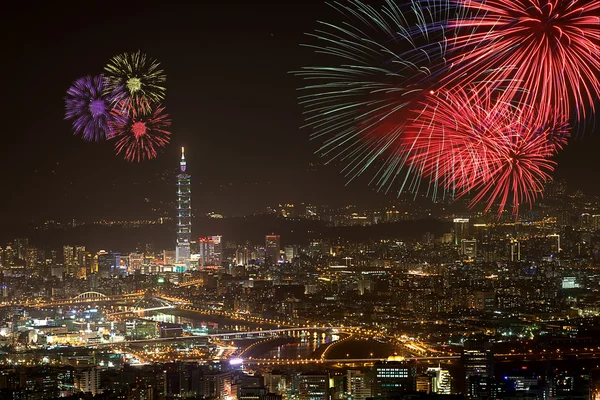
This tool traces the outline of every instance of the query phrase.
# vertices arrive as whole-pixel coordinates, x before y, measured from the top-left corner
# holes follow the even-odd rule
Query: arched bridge
[[[100,299],[109,297],[102,293],[94,291],[90,291],[82,293],[81,293],[74,297],[72,298],[75,299],[85,300],[88,299],[90,300],[95,299]]]

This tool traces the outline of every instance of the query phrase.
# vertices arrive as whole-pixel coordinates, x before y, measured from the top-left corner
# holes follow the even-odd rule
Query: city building
[[[360,370],[348,369],[346,373],[346,391],[349,399],[356,400],[364,400],[371,397],[372,390],[368,374],[367,374]]]
[[[451,394],[451,376],[449,371],[438,366],[439,367],[430,367],[426,370],[425,374],[430,380],[431,392],[444,395]]]
[[[26,257],[27,248],[29,247],[29,240],[26,238],[17,238],[15,241],[16,258],[19,260],[25,261]]]
[[[73,246],[68,245],[64,245],[66,246],[63,246],[63,264],[65,268],[65,274],[70,275],[74,276],[74,266],[75,268],[74,261],[74,250]]]
[[[280,235],[271,234],[265,236],[265,262],[269,264],[273,265],[278,263],[280,259],[280,252],[281,248],[280,243]]]
[[[299,400],[329,400],[329,377],[327,373],[315,372],[305,372],[299,375],[298,390],[298,396]]]
[[[103,392],[100,388],[100,372],[98,368],[94,367],[89,367],[80,367],[76,368],[74,375],[74,386],[77,391],[85,393],[90,393],[93,395],[95,395]]]
[[[190,259],[191,225],[191,176],[186,173],[186,163],[184,149],[182,146],[180,165],[180,172],[177,176],[177,227],[176,260],[176,264],[184,264],[189,268]]]
[[[477,240],[473,239],[461,239],[461,253],[465,258],[474,260],[477,256]]]
[[[491,349],[491,343],[484,339],[475,338],[466,340],[463,344],[462,359],[465,381],[465,393],[468,398],[478,398],[485,397],[486,393],[490,394],[495,390],[493,381],[494,377],[494,355]]]
[[[98,260],[98,274],[100,278],[106,279],[114,277],[118,275],[118,271],[117,270],[120,266],[120,254],[118,253],[108,252],[104,250],[100,250],[97,254]]]
[[[456,246],[460,246],[463,239],[467,239],[471,237],[469,237],[469,226],[470,220],[467,218],[453,218],[454,236],[454,243]]]
[[[214,265],[220,265],[223,261],[223,249],[222,236],[220,235],[214,235],[212,236],[213,246],[213,261]]]
[[[405,393],[414,391],[416,388],[416,363],[413,361],[395,360],[395,356],[392,360],[380,361],[375,363],[373,367],[373,396],[386,398],[390,397],[399,396]]]

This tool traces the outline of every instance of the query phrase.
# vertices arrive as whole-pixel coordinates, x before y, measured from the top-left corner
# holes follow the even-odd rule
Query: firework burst
[[[114,125],[114,129],[115,149],[117,154],[123,153],[126,160],[132,162],[138,162],[156,157],[159,148],[165,147],[170,141],[170,133],[168,129],[171,123],[168,115],[164,111],[164,107],[157,107],[155,110],[148,112],[134,108],[130,108],[127,112],[129,118]]]
[[[122,101],[125,95],[121,87],[117,86],[110,91],[106,90],[106,80],[102,75],[93,77],[88,76],[77,79],[67,91],[65,99],[65,119],[72,120],[74,134],[80,134],[82,138],[88,141],[101,141],[111,136],[112,132],[112,124],[124,118],[118,113],[112,113],[111,109]]]
[[[106,73],[109,80],[108,89],[111,90],[117,87],[124,87],[129,95],[134,105],[138,99],[143,98],[152,103],[159,103],[164,99],[166,90],[164,84],[166,81],[166,76],[157,61],[147,56],[139,51],[132,53],[124,53],[113,57],[105,68]],[[151,110],[147,108],[141,111],[147,112]]]
[[[400,5],[393,1],[387,1],[379,10],[358,0],[350,0],[342,4],[337,2],[331,5],[342,15],[342,22],[336,25],[322,22],[314,34],[309,35],[316,43],[308,46],[328,60],[321,66],[306,67],[295,73],[306,81],[299,100],[305,109],[306,126],[312,129],[312,138],[323,142],[318,151],[331,162],[340,160],[345,166],[343,171],[349,181],[363,173],[379,159],[384,165],[374,177],[380,187],[390,184],[402,168],[402,161],[395,156],[393,151],[402,132],[410,106],[436,88],[442,74],[446,69],[446,50],[445,23],[455,12],[445,0],[426,0]],[[392,159],[384,160],[390,154]]]
[[[450,21],[449,26],[460,30],[455,37],[451,37],[447,45],[455,51],[449,59],[454,68],[447,80],[449,86],[476,83],[485,86],[493,86],[504,90],[503,101],[515,101],[529,105],[540,104],[538,114],[543,121],[555,110],[567,116],[574,112],[581,119],[587,117],[587,107],[593,109],[600,87],[600,0],[451,0],[465,10],[466,14]]]
[[[405,128],[406,133],[403,139],[404,153],[409,154],[407,163],[433,184],[454,192],[460,197],[469,193],[473,195],[470,206],[483,202],[487,212],[494,204],[498,204],[498,215],[502,213],[508,203],[512,205],[513,214],[518,214],[519,205],[526,203],[532,204],[541,194],[545,183],[551,179],[550,173],[554,170],[555,163],[551,158],[565,145],[569,132],[567,122],[556,113],[542,124],[536,116],[538,110],[532,107],[516,106],[496,100],[492,93],[456,89],[437,93],[422,103],[415,113],[419,115]]]

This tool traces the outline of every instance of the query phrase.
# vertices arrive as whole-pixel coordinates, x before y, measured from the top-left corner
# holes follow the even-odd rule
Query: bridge
[[[93,347],[118,345],[154,343],[162,342],[179,341],[201,339],[207,339],[236,340],[242,340],[264,338],[300,331],[318,331],[335,330],[348,329],[350,328],[338,327],[305,327],[301,328],[289,328],[275,329],[255,331],[218,333],[202,335],[191,335],[172,337],[148,339],[134,340],[106,343],[102,343],[94,345],[89,345]],[[132,311],[127,312],[131,313]]]
[[[119,295],[106,295],[99,292],[89,291],[87,292],[81,293],[69,299],[60,299],[48,301],[33,300],[20,304],[11,304],[15,306],[33,307],[37,308],[59,306],[72,305],[90,303],[96,303],[116,301],[126,301],[145,296],[143,292],[139,292]]]
[[[72,298],[72,300],[79,299],[84,300],[99,299],[103,299],[108,297],[108,296],[102,293],[94,291],[89,291],[87,292],[83,292]]]
[[[388,358],[357,358],[331,359],[323,358],[301,359],[249,358],[247,359],[236,358],[230,359],[230,363],[236,365],[255,365],[259,366],[278,365],[295,365],[318,364],[372,364],[376,362],[388,361]],[[461,356],[454,355],[452,356],[420,357],[415,357],[405,358],[406,361],[439,361],[460,359]]]
[[[159,311],[163,310],[174,309],[175,305],[162,298],[158,297],[144,297],[134,304],[133,308],[130,310],[106,314],[107,316],[111,316],[135,313],[141,313],[153,311]]]
[[[193,279],[195,280],[190,280],[179,284],[178,287],[185,287],[197,285],[199,286],[203,285],[204,281],[204,279]]]

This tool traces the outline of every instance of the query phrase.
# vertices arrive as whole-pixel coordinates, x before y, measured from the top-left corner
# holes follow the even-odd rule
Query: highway
[[[279,359],[257,358],[242,359],[234,358],[229,361],[234,364],[253,365],[290,365],[313,364],[345,364],[368,363],[374,363],[380,361],[387,361],[387,358],[365,358],[353,359],[349,358],[339,359],[325,359],[321,358],[313,359]],[[440,356],[436,357],[416,357],[406,358],[403,360],[428,361],[436,361],[460,359],[460,356]]]
[[[200,339],[221,339],[225,340],[248,339],[253,339],[279,335],[285,333],[300,331],[322,331],[335,330],[340,331],[350,328],[336,327],[318,327],[291,328],[274,329],[268,330],[231,332],[200,335],[190,335],[165,338],[146,339],[114,342],[91,345],[88,347],[98,347],[118,345],[139,344],[163,342]]]

